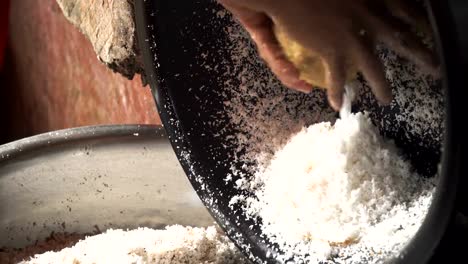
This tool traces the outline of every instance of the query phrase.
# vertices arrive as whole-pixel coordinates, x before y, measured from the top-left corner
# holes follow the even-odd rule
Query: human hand
[[[347,77],[347,71],[351,68],[361,72],[370,85],[375,96],[382,104],[388,104],[392,99],[391,89],[386,80],[382,63],[378,57],[375,48],[378,43],[382,43],[417,65],[431,74],[437,75],[438,67],[436,59],[432,53],[411,31],[411,26],[418,28],[426,33],[430,33],[430,27],[426,21],[424,12],[407,0],[293,0],[289,1],[275,0],[218,0],[222,5],[232,12],[249,33],[256,44],[260,55],[283,84],[290,88],[309,93],[314,86],[301,79],[299,70],[287,57],[275,34],[275,26],[279,28],[288,34],[290,38],[320,58],[324,69],[324,81],[331,106],[337,111],[341,108],[344,89]]]

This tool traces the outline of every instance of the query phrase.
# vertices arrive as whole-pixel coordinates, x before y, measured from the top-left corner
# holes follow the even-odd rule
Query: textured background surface
[[[112,71],[99,61],[90,43],[84,35],[66,19],[55,0],[16,0],[10,2],[9,39],[6,65],[1,75],[0,106],[1,137],[3,142],[47,131],[70,127],[100,124],[133,123],[158,124],[160,121],[148,86],[143,87],[139,75],[130,80]]]

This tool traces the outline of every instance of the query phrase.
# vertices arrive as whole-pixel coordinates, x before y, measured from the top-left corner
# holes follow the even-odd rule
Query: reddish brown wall
[[[2,111],[4,122],[15,137],[21,137],[52,130],[85,125],[127,123],[142,123],[153,124],[160,123],[149,88],[142,88],[139,75],[130,81],[110,71],[98,61],[90,43],[86,39],[76,28],[66,21],[54,0],[11,0],[9,31],[10,35],[8,61],[6,72],[7,85],[2,85],[1,106],[8,109]]]

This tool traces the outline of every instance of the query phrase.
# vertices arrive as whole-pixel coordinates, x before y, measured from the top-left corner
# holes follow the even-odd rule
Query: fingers
[[[273,31],[273,23],[269,17],[263,13],[251,10],[235,4],[230,1],[222,0],[221,3],[233,13],[249,33],[256,44],[260,55],[265,61],[267,63],[271,70],[284,85],[292,89],[307,93],[314,89],[311,85],[304,81],[299,79],[299,71],[286,57],[283,52],[283,50],[276,38]]]
[[[267,0],[254,0],[256,1],[248,0],[218,0],[218,2],[226,8],[230,10],[230,9],[240,7],[247,7],[251,10],[260,11],[265,9],[265,7],[269,7],[267,6],[272,4]]]
[[[328,88],[327,91],[328,100],[331,106],[335,111],[339,111],[342,107],[343,101],[344,88],[346,80],[346,71],[345,60],[337,56],[334,56],[329,58],[325,58],[327,63],[326,68],[327,66],[326,73],[326,80]]]
[[[439,66],[434,53],[422,44],[422,42],[414,35],[410,32],[399,28],[392,23],[388,23],[384,21],[379,21],[374,24],[374,32],[376,39],[384,43],[388,47],[414,63],[430,74],[438,76]]]
[[[354,43],[354,48],[355,52],[354,58],[358,68],[362,73],[369,84],[373,93],[380,103],[385,105],[390,104],[392,98],[392,94],[391,89],[385,77],[384,68],[381,61],[375,53],[375,49],[372,42],[366,39],[362,38]]]
[[[256,33],[252,33],[254,41],[256,42],[260,55],[265,61],[267,63],[271,70],[284,85],[292,89],[307,93],[314,89],[311,85],[304,81],[299,79],[300,74],[298,70],[286,57],[283,52],[283,50],[276,38],[271,27],[267,31],[267,29],[258,30]]]
[[[235,1],[229,0],[219,0],[220,3],[233,14],[246,29],[249,33],[256,32],[259,30],[264,29],[271,26],[271,20],[267,16],[262,13],[245,7],[237,4]]]

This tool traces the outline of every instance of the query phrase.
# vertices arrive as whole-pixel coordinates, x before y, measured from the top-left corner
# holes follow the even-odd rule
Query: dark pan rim
[[[403,250],[401,256],[394,261],[398,263],[426,263],[435,253],[454,215],[457,192],[461,167],[461,155],[460,142],[462,134],[461,123],[451,122],[456,109],[461,106],[460,95],[453,92],[453,88],[462,78],[462,73],[454,69],[458,65],[453,61],[457,59],[457,48],[451,38],[446,37],[454,33],[446,28],[453,27],[453,15],[451,10],[454,0],[446,1],[429,0],[431,23],[436,30],[436,37],[439,50],[442,60],[442,69],[445,74],[444,84],[448,91],[446,108],[447,120],[445,130],[444,149],[442,158],[441,174],[431,206],[427,215],[418,232]],[[148,10],[144,0],[137,0],[135,4],[135,13],[139,45],[148,79],[163,123],[174,150],[186,174],[190,176],[191,170],[190,165],[182,156],[181,149],[188,147],[188,139],[181,127],[174,125],[178,121],[177,110],[173,107],[172,100],[167,89],[159,85],[158,72],[153,60],[155,53],[155,47],[148,42],[151,38],[151,30],[148,26],[147,22],[154,10]],[[210,205],[210,213],[222,228],[228,233],[242,233],[237,228],[230,225],[212,211],[218,211],[216,206]],[[207,194],[197,192],[200,197]],[[196,183],[191,181],[196,189]],[[205,204],[205,200],[201,197]]]

